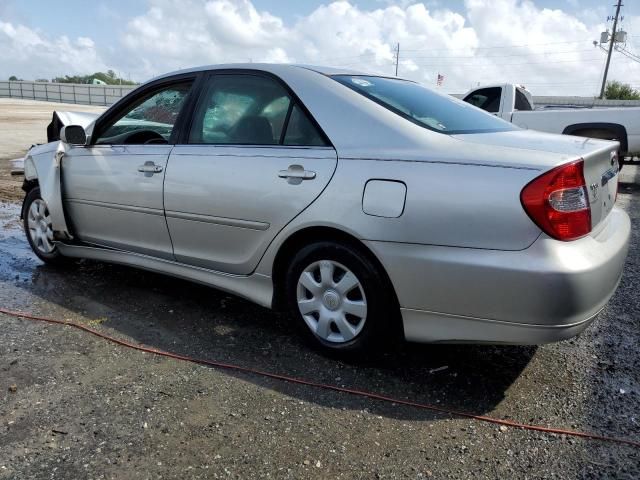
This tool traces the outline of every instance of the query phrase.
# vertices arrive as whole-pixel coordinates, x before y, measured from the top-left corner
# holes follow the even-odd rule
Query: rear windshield
[[[449,134],[462,134],[496,132],[516,130],[515,126],[482,110],[451,96],[439,93],[413,82],[399,79],[370,76],[334,75],[333,79],[416,124],[437,132]]]

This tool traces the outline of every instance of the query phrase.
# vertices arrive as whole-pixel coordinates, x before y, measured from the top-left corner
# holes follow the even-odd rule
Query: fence
[[[135,86],[75,84],[22,81],[0,81],[0,97],[6,97],[78,104],[108,106],[114,103],[137,87]],[[591,97],[562,96],[534,96],[533,99],[536,106],[554,105],[573,105],[591,107],[640,106],[640,100],[602,100]],[[455,97],[461,98],[463,94],[454,94]]]
[[[134,89],[137,86],[105,85],[55,83],[22,81],[0,81],[0,97],[6,97],[78,104],[108,106],[114,103]]]

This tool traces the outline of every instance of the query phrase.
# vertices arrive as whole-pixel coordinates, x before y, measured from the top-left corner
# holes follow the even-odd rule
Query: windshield
[[[518,129],[511,124],[449,95],[441,94],[411,81],[371,76],[334,75],[333,79],[416,124],[441,133],[452,134],[459,134],[499,132]]]

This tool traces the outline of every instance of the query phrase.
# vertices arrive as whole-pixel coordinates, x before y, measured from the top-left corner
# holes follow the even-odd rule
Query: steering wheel
[[[134,132],[125,139],[123,143],[126,144],[148,144],[152,142],[161,142],[166,143],[165,138],[160,134],[152,130],[139,130]]]
[[[143,145],[156,144],[167,144],[167,140],[164,137],[160,136],[160,138],[151,138],[143,143],[145,144]]]

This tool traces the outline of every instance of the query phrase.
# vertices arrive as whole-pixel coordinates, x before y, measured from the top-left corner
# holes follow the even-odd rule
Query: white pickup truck
[[[623,107],[611,108],[572,106],[561,106],[534,108],[531,93],[522,86],[507,83],[479,87],[468,92],[462,97],[464,101],[483,109],[523,128],[556,133],[620,141],[620,159],[640,151],[640,107]]]

